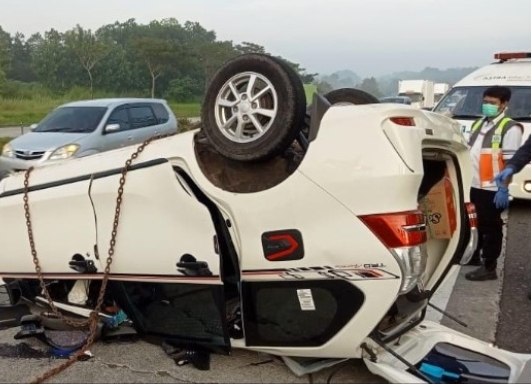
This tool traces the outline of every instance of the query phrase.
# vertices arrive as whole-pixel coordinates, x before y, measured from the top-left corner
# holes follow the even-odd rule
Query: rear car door
[[[434,322],[426,321],[400,337],[400,342],[386,345],[371,342],[367,343],[365,362],[371,372],[384,378],[391,383],[438,383],[463,382],[486,383],[531,383],[531,355],[510,352],[499,348],[490,343],[477,339],[448,328]]]
[[[156,131],[162,134],[171,134],[177,132],[177,123],[175,117],[170,115],[169,107],[160,102],[156,102],[151,104],[153,110],[158,121],[158,126]]]
[[[121,304],[126,311],[145,332],[173,339],[223,348],[228,348],[229,344],[225,314],[224,287],[220,272],[221,264],[216,245],[216,231],[208,208],[198,201],[166,159],[134,163],[127,173],[122,198],[114,257],[111,267],[111,279],[118,282],[124,298]],[[115,218],[118,192],[122,170],[118,168],[94,175],[90,193],[94,206],[97,222],[98,245],[101,263],[105,265]]]
[[[130,133],[130,142],[133,144],[139,144],[153,136],[159,135],[161,126],[150,103],[131,103],[128,108],[130,125],[131,128]]]

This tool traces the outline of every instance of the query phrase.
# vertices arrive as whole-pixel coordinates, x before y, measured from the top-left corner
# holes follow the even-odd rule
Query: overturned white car
[[[458,378],[474,382],[512,382],[529,380],[528,356],[508,352],[423,319],[430,299],[448,274],[469,260],[476,246],[475,211],[469,200],[470,167],[468,150],[457,123],[446,117],[405,106],[379,103],[360,91],[342,90],[324,96],[316,94],[308,111],[303,88],[296,74],[284,63],[267,55],[242,55],[226,63],[213,78],[204,101],[201,129],[149,142],[140,152],[135,146],[46,166],[8,177],[0,182],[0,277],[8,284],[14,305],[20,297],[86,317],[96,307],[102,280],[109,279],[97,309],[101,318],[109,315],[108,307],[123,309],[139,333],[158,337],[193,348],[230,352],[231,348],[251,349],[281,356],[332,358],[364,358],[370,370],[392,382],[438,382]],[[87,290],[83,300],[72,302],[70,293],[76,281],[86,281]]]

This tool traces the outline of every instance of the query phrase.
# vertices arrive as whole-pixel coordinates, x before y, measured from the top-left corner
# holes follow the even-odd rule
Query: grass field
[[[82,99],[82,97],[76,98],[61,98],[39,97],[32,99],[4,99],[0,98],[0,127],[10,126],[29,125],[39,122],[44,117],[52,110],[60,105],[76,99]],[[188,118],[200,116],[200,104],[196,103],[170,103],[170,106],[178,118]],[[316,89],[316,85],[305,85],[305,90],[307,102],[311,102],[312,96]]]

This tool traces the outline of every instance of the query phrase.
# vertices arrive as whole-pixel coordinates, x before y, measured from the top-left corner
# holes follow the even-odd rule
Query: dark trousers
[[[503,210],[497,209],[493,201],[496,193],[497,192],[475,188],[471,188],[471,192],[470,197],[471,201],[475,206],[477,214],[479,239],[477,249],[472,260],[479,260],[481,252],[485,262],[485,268],[488,270],[494,270],[497,266],[497,260],[501,253],[503,242],[503,221],[500,216]]]

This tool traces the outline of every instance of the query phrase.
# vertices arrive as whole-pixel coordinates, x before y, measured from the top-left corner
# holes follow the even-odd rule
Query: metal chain
[[[66,369],[84,355],[87,350],[91,347],[97,334],[98,322],[98,317],[103,303],[112,262],[115,251],[117,232],[121,210],[125,182],[127,173],[132,163],[143,151],[148,144],[155,140],[175,135],[175,133],[163,135],[153,136],[142,143],[130,157],[126,162],[122,170],[119,185],[112,231],[109,249],[103,276],[102,283],[95,308],[91,312],[88,320],[76,321],[67,318],[61,313],[57,309],[50,295],[44,280],[40,263],[36,249],[29,207],[29,176],[35,167],[31,167],[25,172],[24,185],[24,196],[23,198],[27,230],[31,252],[42,291],[47,300],[53,314],[59,318],[66,324],[79,328],[89,327],[89,332],[85,345],[65,362],[51,369],[33,380],[29,383],[41,383]]]

